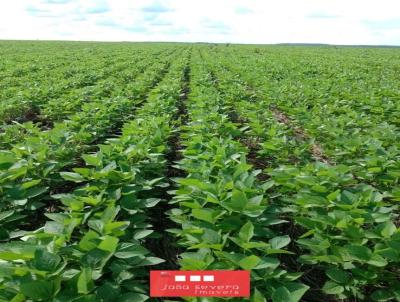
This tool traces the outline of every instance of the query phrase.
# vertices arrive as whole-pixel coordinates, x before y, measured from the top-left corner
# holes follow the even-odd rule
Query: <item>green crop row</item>
[[[266,169],[273,184],[271,193],[281,218],[292,222],[294,228],[290,234],[296,245],[290,248],[298,254],[298,268],[305,269],[309,266],[326,274],[327,279],[321,288],[326,294],[335,295],[341,299],[353,297],[364,300],[370,291],[372,301],[386,301],[400,297],[400,284],[398,280],[400,256],[398,249],[400,242],[400,232],[395,222],[398,218],[398,206],[394,203],[391,195],[362,182],[352,174],[353,170],[345,165],[332,166],[303,159],[296,160],[297,157],[307,155],[301,152],[304,148],[291,148],[292,154],[286,152],[287,143],[282,146],[279,142],[283,139],[290,140],[284,131],[277,131],[276,121],[271,123],[271,113],[267,114],[263,112],[268,103],[256,97],[253,101],[249,98],[245,83],[236,82],[235,89],[230,89],[226,86],[232,83],[232,74],[214,64],[210,64],[211,68],[220,76],[216,81],[222,90],[221,95],[232,102],[232,106],[247,119],[244,124],[255,130],[246,133],[256,136],[261,149],[259,152],[260,160],[273,158],[272,164]],[[318,273],[310,282],[317,283],[323,279]],[[263,129],[265,134],[257,133],[257,129]],[[267,135],[273,130],[273,138]],[[279,163],[283,166],[271,169]]]
[[[70,188],[60,176],[59,172],[82,163],[79,156],[92,148],[91,144],[100,143],[108,136],[119,130],[121,124],[135,116],[135,109],[145,102],[147,92],[163,78],[164,74],[170,66],[172,58],[161,58],[159,64],[155,64],[146,75],[150,77],[137,82],[135,98],[125,98],[121,97],[108,99],[89,106],[84,106],[81,111],[72,116],[67,120],[55,124],[51,130],[43,131],[29,124],[24,129],[28,133],[20,132],[22,136],[9,150],[1,150],[0,155],[0,171],[1,175],[0,190],[2,197],[1,212],[12,212],[0,222],[3,238],[6,239],[10,236],[9,231],[17,231],[25,228],[32,223],[28,221],[24,225],[23,220],[41,211],[46,207],[50,206],[53,202],[50,196],[62,192]]]
[[[153,62],[152,57],[166,56],[168,52],[176,51],[176,47],[172,49],[155,47],[151,50],[147,47],[135,49],[136,53],[132,56],[128,48],[121,51],[111,48],[99,49],[94,56],[92,52],[85,53],[82,48],[70,45],[65,49],[50,53],[40,54],[36,52],[20,54],[16,48],[16,57],[7,54],[3,68],[0,72],[0,89],[0,101],[3,105],[0,110],[0,118],[1,122],[22,121],[40,119],[47,122],[61,116],[62,105],[67,106],[66,113],[78,111],[82,101],[98,96],[108,97],[112,95],[119,95],[120,88],[131,82],[137,74],[144,71],[149,62]],[[51,109],[45,110],[49,102]],[[0,54],[7,51],[0,48]],[[52,109],[57,109],[58,116]],[[15,47],[11,42],[9,48]],[[14,62],[18,62],[17,68]],[[11,65],[9,71],[7,66]]]
[[[398,198],[400,193],[399,181],[400,177],[400,132],[398,118],[400,109],[398,101],[399,91],[395,86],[398,81],[398,75],[395,71],[397,65],[390,62],[396,62],[395,52],[384,53],[381,49],[380,65],[373,65],[368,51],[361,59],[350,53],[339,58],[337,54],[326,52],[326,62],[322,56],[318,58],[318,65],[310,65],[310,58],[300,49],[298,54],[294,50],[284,59],[272,53],[269,61],[244,55],[242,64],[232,65],[232,60],[239,54],[228,55],[229,51],[224,51],[213,57],[212,64],[217,66],[222,64],[233,74],[244,80],[252,86],[260,97],[266,100],[268,109],[275,106],[293,118],[293,123],[306,130],[310,136],[320,142],[327,156],[337,163],[349,166],[358,178],[392,194]],[[274,78],[278,68],[282,72],[282,67],[290,70],[277,79]],[[353,73],[354,69],[360,71],[356,77]],[[311,76],[306,76],[312,72],[316,73]],[[328,60],[334,60],[335,66]],[[387,67],[382,69],[381,65]]]
[[[98,151],[82,155],[86,166],[73,168],[71,172],[60,172],[61,177],[70,182],[78,184],[77,188],[67,193],[51,195],[60,202],[55,210],[44,214],[48,220],[43,225],[32,231],[24,233],[22,237],[0,245],[0,301],[80,301],[147,301],[147,267],[165,261],[151,255],[149,250],[145,248],[143,242],[153,231],[147,217],[147,211],[162,201],[159,195],[159,189],[169,185],[163,177],[165,170],[165,161],[164,157],[167,147],[167,140],[173,129],[173,117],[177,111],[177,103],[180,97],[183,68],[188,61],[185,56],[173,63],[167,75],[149,95],[146,103],[137,112],[134,120],[125,124],[119,137],[108,139],[106,143],[98,146]],[[3,218],[10,217],[12,213],[3,213]]]
[[[109,106],[111,102],[119,101],[119,99],[124,98],[131,100],[139,100],[144,97],[149,88],[153,85],[164,65],[173,56],[166,54],[159,60],[152,60],[152,65],[147,67],[143,72],[141,70],[145,67],[139,65],[133,74],[121,82],[115,80],[105,85],[96,86],[86,87],[86,91],[83,98],[78,96],[73,98],[77,90],[70,91],[70,97],[65,94],[60,98],[53,96],[43,104],[41,105],[40,112],[37,117],[33,117],[32,123],[26,123],[25,125],[13,124],[4,125],[0,137],[0,145],[8,147],[18,142],[21,137],[21,133],[25,132],[24,126],[30,127],[33,123],[39,130],[43,122],[49,124],[49,123],[60,122],[64,119],[82,119],[82,116],[90,115],[94,110],[101,111],[101,107],[105,105]],[[25,110],[24,100],[16,100],[16,103],[10,107],[4,106],[4,111],[10,109],[15,115],[22,114],[18,109]],[[93,92],[98,90],[98,97],[94,98]],[[40,118],[40,124],[35,123],[37,118]],[[111,92],[118,87],[117,93]],[[133,68],[129,66],[125,68],[132,70]],[[5,120],[3,116],[2,120]]]
[[[226,269],[240,269],[251,270],[252,288],[252,300],[259,301],[272,298],[273,302],[284,301],[299,301],[309,287],[296,281],[303,273],[289,272],[283,268],[277,255],[289,253],[285,248],[290,242],[290,237],[276,233],[269,227],[286,222],[277,217],[270,206],[265,193],[271,183],[260,183],[256,176],[260,171],[252,170],[246,159],[247,149],[234,139],[242,133],[231,121],[224,112],[226,108],[223,100],[219,98],[209,75],[202,64],[199,56],[194,55],[191,67],[192,75],[189,98],[187,102],[189,121],[188,125],[183,127],[182,142],[185,147],[179,166],[188,176],[177,179],[178,188],[172,192],[175,196],[172,202],[178,206],[170,211],[170,218],[182,228],[169,229],[178,238],[178,242],[185,250],[180,256],[179,264],[183,270]]]

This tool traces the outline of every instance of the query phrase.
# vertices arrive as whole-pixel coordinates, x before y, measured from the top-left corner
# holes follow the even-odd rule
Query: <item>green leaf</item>
[[[8,210],[10,211],[6,211],[0,212],[0,221],[2,221],[11,216],[16,212],[12,210]]]
[[[134,239],[138,240],[141,239],[142,239],[146,237],[154,232],[153,230],[142,230],[135,232],[134,237]]]
[[[332,280],[338,283],[342,284],[346,284],[349,282],[350,278],[349,274],[344,271],[337,268],[331,268],[326,271],[326,275]]]
[[[18,293],[20,294],[15,295],[11,301],[9,302],[25,302],[26,300],[25,294],[24,296],[22,293]]]
[[[48,252],[44,250],[38,250],[35,252],[35,256],[33,260],[33,265],[34,265],[36,269],[43,271],[54,271],[58,268],[57,267],[61,261],[61,258],[57,255]]]
[[[250,270],[256,267],[261,261],[262,260],[258,257],[254,255],[246,257],[239,261],[239,263],[238,263],[240,267],[246,270]]]
[[[78,298],[73,300],[73,302],[97,302],[96,297],[95,295],[91,294],[92,295],[81,296]],[[66,301],[64,302],[68,302],[70,301]]]
[[[267,257],[263,257],[259,263],[253,268],[256,269],[264,269],[269,268],[267,269],[273,270],[277,268],[279,266],[280,262],[277,258]]]
[[[214,223],[214,211],[209,209],[193,209],[192,212],[192,216],[197,219],[205,221],[210,223]]]
[[[231,201],[229,204],[229,205],[232,209],[237,211],[241,211],[246,208],[246,206],[248,202],[248,200],[244,192],[240,191],[241,190],[234,189],[232,194]]]
[[[395,233],[397,229],[395,225],[392,221],[388,221],[384,223],[383,224],[383,228],[381,230],[381,235],[385,238],[389,238]]]
[[[183,259],[179,259],[179,261],[178,261],[181,267],[181,269],[188,270],[205,270],[208,264],[204,261],[192,258],[185,258]]]
[[[61,177],[66,180],[72,181],[78,183],[83,182],[85,180],[80,174],[71,172],[60,172]]]
[[[125,294],[124,294],[118,298],[118,302],[142,302],[147,301],[149,297],[143,294],[137,293],[127,293]]]
[[[60,284],[58,280],[34,280],[36,281],[23,282],[20,287],[21,292],[27,297],[36,300],[51,300],[60,289]]]
[[[37,180],[33,180],[26,182],[21,185],[21,188],[26,189],[28,189],[40,183],[42,181],[39,179]]]
[[[286,302],[290,301],[291,297],[291,295],[289,291],[286,287],[282,286],[278,288],[273,292],[272,299],[273,302]]]
[[[29,189],[25,192],[24,197],[29,199],[40,195],[44,193],[48,190],[48,187],[34,187]]]
[[[165,260],[157,257],[147,257],[145,260],[140,263],[140,266],[155,265],[165,262]]]
[[[212,190],[213,186],[212,184],[207,183],[200,181],[202,180],[191,178],[182,178],[177,181],[182,185],[184,185],[196,188],[197,189],[203,191],[207,191]]]
[[[120,294],[120,290],[119,286],[106,281],[105,283],[96,290],[97,294],[97,298],[98,300],[106,302],[107,301],[111,301],[116,302]]]
[[[94,289],[94,282],[92,276],[92,271],[90,268],[86,267],[84,267],[81,272],[79,276],[77,281],[77,285],[78,293],[82,294],[86,294],[90,293],[90,291]]]
[[[266,302],[266,299],[257,288],[254,288],[254,292],[251,298],[251,302]]]
[[[298,239],[297,241],[299,244],[307,246],[307,248],[314,250],[322,250],[326,249],[330,247],[330,242],[327,240],[322,240],[311,238],[313,239]]]
[[[328,200],[332,201],[336,199],[337,199],[337,198],[340,194],[340,190],[337,190],[333,192],[328,195],[327,198]]]
[[[291,296],[291,299],[287,302],[296,302],[301,301],[302,296],[305,294],[310,287],[301,283],[295,282],[289,282],[291,283],[286,283],[285,286],[289,291]]]
[[[264,183],[260,186],[264,191],[266,191],[275,185],[275,181],[274,180],[270,180]]]
[[[138,256],[143,256],[147,254],[148,254],[148,250],[140,245],[139,244],[127,243],[122,243],[118,248],[114,255],[115,257],[123,259],[126,259]]]
[[[331,281],[327,281],[324,285],[322,289],[326,294],[336,294],[334,295],[340,294],[344,291],[344,287],[336,283]]]
[[[80,249],[84,251],[88,251],[97,247],[97,243],[96,241],[99,237],[98,233],[97,233],[94,231],[90,230],[86,232],[80,241],[78,246],[79,246]]]
[[[357,195],[354,194],[348,191],[344,190],[341,194],[340,199],[340,201],[346,204],[351,204],[355,203],[357,199]]]
[[[388,264],[387,260],[380,255],[378,254],[372,254],[371,258],[367,263],[374,266],[379,267],[383,267],[387,265],[389,265]]]
[[[272,250],[273,249],[280,249],[288,245],[291,241],[290,237],[287,235],[283,236],[279,236],[275,237],[268,241],[270,242]]]
[[[350,258],[350,259],[355,260],[364,261],[368,261],[371,257],[372,252],[371,251],[370,249],[364,246],[360,245],[346,245],[344,248]]]
[[[220,242],[221,238],[220,234],[212,229],[204,228],[203,231],[204,231],[202,236],[201,237],[204,242],[212,244],[217,244]]]
[[[20,260],[29,260],[34,258],[34,255],[37,249],[37,246],[29,243],[21,242],[11,242],[7,244],[2,245],[0,251],[0,259],[3,260],[10,260],[10,261],[22,259]]]
[[[86,154],[82,155],[82,157],[86,163],[87,165],[98,166],[101,164],[101,157],[97,153],[95,154]]]
[[[379,289],[380,290],[375,290],[371,295],[371,299],[374,301],[387,301],[391,300],[395,298],[395,296],[391,291],[387,290]]]
[[[253,224],[249,221],[247,223],[243,225],[239,232],[239,236],[243,241],[248,242],[250,241],[254,234],[254,228]]]
[[[12,166],[16,161],[17,160],[15,155],[11,152],[9,151],[5,151],[1,150],[0,153],[0,168],[8,169],[8,167]]]
[[[110,236],[105,236],[104,240],[98,245],[98,248],[104,251],[107,251],[111,253],[114,253],[117,247],[119,240],[118,238]]]

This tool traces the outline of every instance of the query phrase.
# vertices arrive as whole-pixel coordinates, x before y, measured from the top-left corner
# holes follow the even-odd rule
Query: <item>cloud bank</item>
[[[398,13],[400,6],[397,0],[382,0],[378,2],[374,0],[285,0],[275,1],[253,0],[206,0],[198,1],[176,0],[59,0],[3,0],[0,5],[0,39],[58,39],[108,41],[170,41],[240,43],[306,43],[355,44],[373,44],[400,45],[400,20]]]

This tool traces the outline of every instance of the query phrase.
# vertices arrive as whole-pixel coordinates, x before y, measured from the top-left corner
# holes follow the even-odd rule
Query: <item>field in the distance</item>
[[[0,49],[0,301],[109,302],[157,301],[148,297],[148,274],[150,269],[210,270],[218,269],[251,270],[251,301],[295,302],[302,301],[400,301],[400,185],[400,49],[389,48],[277,46],[150,43],[25,42],[1,41]],[[222,301],[222,298],[191,298],[186,301]]]

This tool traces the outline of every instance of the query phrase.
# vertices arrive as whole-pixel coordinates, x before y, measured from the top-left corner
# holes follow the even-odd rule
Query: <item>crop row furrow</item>
[[[163,188],[161,195],[165,201],[152,209],[149,214],[155,231],[162,236],[148,240],[148,247],[154,254],[167,261],[155,267],[155,269],[178,269],[177,261],[180,250],[175,241],[175,238],[165,230],[176,227],[176,224],[170,220],[167,214],[172,207],[171,203],[172,195],[168,192],[176,187],[174,179],[178,177],[185,177],[184,171],[177,166],[178,161],[182,159],[181,128],[185,126],[187,122],[187,115],[186,104],[190,88],[191,71],[190,66],[191,54],[192,50],[190,48],[186,64],[183,68],[182,79],[179,98],[177,102],[177,110],[173,117],[173,131],[169,138],[167,143],[168,149],[165,156],[166,162],[166,169],[165,173],[166,179],[169,183],[169,187]]]

